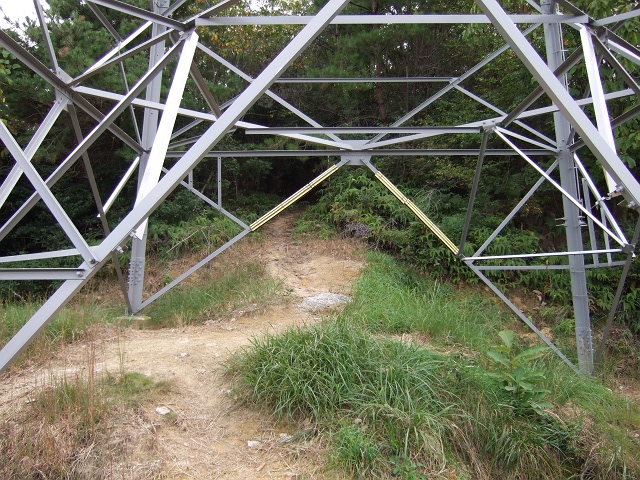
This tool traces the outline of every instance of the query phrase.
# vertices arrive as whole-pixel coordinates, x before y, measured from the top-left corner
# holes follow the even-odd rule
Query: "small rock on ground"
[[[306,297],[301,304],[301,309],[309,311],[318,311],[343,305],[352,301],[351,297],[341,294],[326,292],[314,296]]]

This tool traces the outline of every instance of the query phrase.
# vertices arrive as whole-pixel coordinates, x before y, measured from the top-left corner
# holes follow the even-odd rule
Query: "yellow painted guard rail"
[[[267,222],[275,217],[310,191],[316,186],[336,172],[340,167],[342,163],[340,164],[336,164],[332,166],[311,182],[302,188],[254,222],[250,226],[251,231],[255,231]]]
[[[397,187],[385,176],[380,172],[376,170],[375,176],[390,192],[411,210],[420,221],[421,221],[456,255],[458,255],[459,251],[458,247],[447,237],[445,233],[440,230],[437,225],[432,222],[413,202],[403,195]]]

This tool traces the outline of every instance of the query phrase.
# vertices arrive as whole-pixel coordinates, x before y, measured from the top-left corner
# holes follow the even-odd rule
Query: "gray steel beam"
[[[224,157],[222,158],[275,157],[289,158],[294,157],[337,157],[342,156],[346,153],[363,156],[382,156],[439,157],[456,156],[477,157],[480,153],[480,149],[386,149],[352,150],[348,151],[342,150],[250,150],[224,151],[210,151],[204,156],[209,158]],[[511,149],[486,149],[486,156],[516,156],[515,152]],[[540,149],[522,149],[521,151],[528,156],[549,156],[549,151]],[[188,151],[167,151],[167,158],[181,158]]]
[[[480,270],[477,266],[470,262],[465,261],[470,269],[495,293],[523,322],[547,344],[572,370],[578,372],[578,368],[555,346],[555,344],[536,327],[529,318],[528,318],[501,292],[499,288],[494,285]]]
[[[284,84],[296,84],[300,83],[307,84],[312,84],[317,83],[324,84],[347,83],[428,83],[448,83],[457,77],[361,77],[355,78],[339,77],[313,78],[301,77],[299,78],[282,78],[273,83]]]
[[[257,100],[321,32],[340,11],[348,4],[350,0],[329,0],[316,16],[275,58],[255,80],[204,134],[202,139],[198,142],[174,165],[140,204],[133,208],[102,242],[99,246],[95,247],[96,256],[100,259],[97,265],[82,281],[66,281],[32,317],[25,325],[0,351],[0,374],[50,321],[55,314],[77,293],[107,260],[112,252],[127,240],[130,233],[152,213],[155,209],[221,139],[222,137]],[[79,268],[91,270],[84,265]]]
[[[110,233],[110,228],[106,216],[103,203],[99,192],[89,157],[85,151],[82,156],[84,166],[90,186],[98,214],[105,236]],[[111,257],[115,272],[128,309],[131,310],[131,305],[128,299],[127,292],[126,280],[122,271],[116,252],[112,252]],[[74,105],[69,105],[68,110],[78,143],[81,143],[84,138]]]
[[[624,289],[629,271],[632,263],[635,257],[634,251],[630,251],[627,255],[627,258],[624,263],[623,269],[616,291],[603,333],[602,339],[595,355],[595,364],[596,366],[600,365],[603,357],[605,347],[609,338],[610,330],[614,321]],[[632,240],[632,245],[636,246],[640,238],[640,218],[636,224]]]
[[[155,45],[162,42],[168,38],[171,32],[170,31],[166,31],[159,34],[127,51],[118,55],[103,63],[99,66],[94,68],[93,67],[71,80],[67,85],[74,86],[78,85],[81,83],[104,70],[116,65],[120,64],[125,60],[143,51],[148,50]]]
[[[147,221],[144,226],[132,239],[130,264],[129,269],[129,279],[128,298],[132,313],[139,312],[143,299],[147,241],[146,234]],[[152,149],[157,136],[159,119],[159,111],[145,107],[143,120],[142,145],[146,151],[140,156],[136,203],[140,200],[145,178]],[[153,79],[146,88],[145,101],[160,102],[162,82],[162,73]],[[151,71],[161,62],[165,47],[164,40],[150,47],[148,64]],[[162,15],[169,6],[169,0],[150,1],[155,14]],[[152,27],[152,37],[162,36],[162,33],[172,33],[164,24],[154,23]],[[182,43],[178,42],[172,48],[178,47]],[[163,135],[171,135],[166,130]],[[174,112],[169,113],[173,118]],[[156,162],[161,160],[156,158]]]
[[[46,259],[57,258],[64,258],[74,256],[80,256],[79,252],[75,249],[64,249],[66,250],[61,250],[37,253],[6,256],[0,257],[0,263],[5,263],[22,262]]]
[[[591,191],[596,199],[597,204],[607,220],[611,224],[617,235],[623,242],[629,244],[624,233],[613,216],[605,201],[607,198],[601,195],[593,180],[589,175],[587,170],[582,163],[578,156],[575,153],[573,158],[575,166],[582,176],[584,182],[586,182],[588,190]]]
[[[559,149],[555,146],[550,146],[546,144],[537,141],[529,138],[525,136],[512,131],[506,130],[508,129],[498,127],[499,131],[509,136],[523,141],[530,144],[547,150],[551,153],[557,153]]]
[[[628,53],[632,55],[630,58],[633,61],[637,62],[640,58],[640,47],[632,44],[612,31],[608,30],[607,29],[606,34],[607,42],[612,45],[612,49],[617,47],[618,50],[623,49],[628,51]]]
[[[483,271],[529,271],[542,270],[546,271],[559,270],[569,270],[571,265],[518,265],[482,266],[474,264],[478,270]],[[600,264],[585,264],[585,269],[603,268],[603,264],[599,263]],[[624,262],[618,261],[605,266],[614,267],[623,266]]]
[[[475,0],[485,13],[490,16],[496,29],[507,41],[522,62],[556,104],[585,142],[592,152],[618,184],[625,187],[622,195],[627,199],[629,208],[637,209],[640,205],[640,185],[615,152],[611,148],[554,74],[552,69],[546,64],[520,31],[510,20],[496,0]]]
[[[400,134],[429,133],[434,135],[482,133],[482,127],[451,126],[453,127],[318,127],[314,128],[296,127],[273,127],[256,129],[248,128],[245,130],[247,134],[254,135],[282,135],[295,133],[298,134],[324,134],[328,133],[341,134]]]
[[[90,2],[85,3],[100,22],[103,26],[112,36],[119,44],[123,39],[108,19],[99,9],[96,5]]]
[[[400,25],[423,24],[487,24],[492,22],[486,15],[463,14],[428,14],[424,15],[339,15],[332,21],[332,25]],[[248,16],[246,17],[233,17],[199,18],[195,20],[197,26],[261,25],[306,25],[312,20],[313,16]],[[508,15],[509,19],[518,24],[536,24],[544,22],[548,17],[539,14],[522,14],[518,15]],[[589,17],[583,13],[579,15],[554,15],[549,17],[550,22],[561,24],[566,23],[583,23],[588,21]]]
[[[464,256],[464,248],[466,243],[471,221],[480,180],[482,167],[486,153],[486,149],[488,141],[489,131],[484,131],[482,139],[479,154],[470,194],[470,198],[464,223],[459,246],[459,255]]]
[[[112,193],[108,198],[104,205],[104,211],[107,213],[119,195],[126,184],[133,175],[135,171],[138,167],[140,162],[140,157],[136,157],[131,164],[114,189]]]
[[[48,281],[75,280],[82,279],[88,272],[82,269],[70,268],[9,268],[11,269],[0,268],[0,281]]]
[[[591,195],[588,183],[585,178],[582,178],[582,186],[583,198],[585,207],[588,211],[592,211],[593,208],[591,200]],[[589,235],[590,244],[592,250],[597,250],[598,246],[594,223],[589,216],[587,219],[587,224]],[[592,254],[592,260],[594,264],[599,264],[599,254]]]
[[[67,157],[46,180],[47,187],[52,187],[95,141],[110,127],[112,123],[128,106],[133,100],[173,58],[178,53],[180,45],[172,47],[163,57],[161,61],[155,67],[147,72],[136,84],[133,88],[103,119]],[[39,195],[37,191],[23,204],[5,224],[0,230],[0,240],[2,240],[33,207],[39,199]]]
[[[240,0],[223,0],[215,5],[199,13],[185,22],[189,23],[197,19],[210,17],[230,8],[238,4]]]
[[[609,17],[602,19],[596,21],[599,22],[605,21],[610,18],[613,18],[617,20],[619,19],[612,29],[613,31],[617,31],[620,27],[627,23],[627,22],[630,18],[624,18],[620,19],[620,15],[625,15],[623,14],[618,14],[611,17]],[[640,3],[629,12],[627,12],[627,14],[631,14],[633,12],[639,12],[640,10]],[[592,24],[594,23],[596,22],[592,22]]]
[[[584,250],[577,251],[555,252],[547,252],[528,254],[520,254],[477,256],[466,257],[463,259],[467,262],[490,261],[496,260],[519,259],[528,259],[541,258],[570,256],[580,256],[596,254],[619,253],[624,253],[622,248],[617,249]]]
[[[584,135],[595,132],[602,141],[594,148],[611,147],[610,143],[603,137],[569,95],[568,79],[564,76],[558,79],[554,74],[553,78],[560,88],[562,93],[569,99],[564,109],[559,105],[561,112],[554,113],[554,119],[557,143],[560,149],[558,156],[561,184],[563,191],[563,207],[568,251],[579,251],[583,249],[582,228],[579,209],[587,213],[579,199],[579,186],[576,178],[572,152],[568,146],[572,128]],[[593,346],[584,255],[573,255],[569,257],[572,299],[575,324],[575,335],[579,368],[581,374],[593,374]],[[557,25],[545,24],[545,34],[548,68],[555,70],[564,60],[564,44],[561,30]],[[541,0],[543,12],[551,15],[556,11],[555,0]],[[605,102],[596,90],[594,94],[594,105]],[[600,222],[596,222],[607,231],[606,226]],[[612,150],[613,156],[619,161],[616,152]],[[575,111],[571,113],[571,101]],[[570,117],[574,121],[570,123],[566,117]],[[586,56],[589,56],[589,51],[584,49]],[[563,100],[553,98],[556,103]],[[587,65],[592,59],[586,58]],[[582,121],[581,126],[575,124]],[[548,84],[546,90],[549,95]],[[578,111],[583,118],[577,115]]]
[[[604,95],[604,88],[601,81],[598,65],[599,61],[596,54],[591,33],[586,27],[580,25],[579,29],[584,53],[585,65],[589,82],[589,89],[591,93],[596,120],[598,130],[610,148],[616,151],[616,146],[613,132],[609,117],[608,107]],[[605,170],[605,178],[609,192],[614,192],[617,188],[616,183]]]
[[[40,26],[43,37],[45,50],[46,50],[52,65],[52,71],[59,75],[60,71],[56,56],[55,51],[53,47],[45,18],[43,9],[40,0],[33,0],[33,2]]]
[[[117,0],[87,0],[85,1],[107,7],[153,23],[158,25],[162,25],[179,31],[183,31],[187,28],[185,23],[173,19],[160,14],[143,9]]]
[[[94,69],[100,68],[104,63],[110,60],[128,45],[136,40],[147,29],[152,26],[152,22],[146,22],[140,26],[134,31],[121,41],[113,48],[92,65],[87,71],[88,72]]]

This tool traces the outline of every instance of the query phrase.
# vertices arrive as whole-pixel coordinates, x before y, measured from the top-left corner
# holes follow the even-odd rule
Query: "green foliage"
[[[375,477],[379,472],[378,465],[383,461],[384,457],[375,439],[371,433],[357,426],[350,423],[345,423],[333,436],[332,460],[341,468],[346,470],[350,473],[352,477],[362,479]]]
[[[211,252],[240,232],[240,227],[227,217],[222,215],[208,207],[200,200],[187,191],[183,191],[175,194],[170,201],[165,201],[158,209],[149,223],[149,229],[147,235],[150,253],[166,258],[175,258],[187,252]]]
[[[491,350],[487,352],[488,357],[497,364],[498,371],[489,374],[500,382],[504,390],[510,393],[513,399],[512,404],[517,411],[525,414],[531,411],[541,415],[547,414],[544,409],[553,408],[553,404],[544,400],[549,391],[539,386],[545,379],[543,373],[532,369],[532,362],[546,354],[549,348],[545,346],[537,346],[528,348],[516,354],[514,346],[515,333],[510,330],[502,330],[498,334],[504,344],[496,346]]]
[[[84,301],[76,301],[59,312],[46,327],[44,331],[43,342],[48,345],[56,345],[73,342],[86,337],[90,329],[94,325],[103,323],[113,317],[118,310],[111,305],[101,304],[88,299]],[[18,302],[12,301],[0,303],[0,343],[7,343],[36,311],[39,305],[37,301],[26,298]],[[42,344],[35,348],[41,348]]]

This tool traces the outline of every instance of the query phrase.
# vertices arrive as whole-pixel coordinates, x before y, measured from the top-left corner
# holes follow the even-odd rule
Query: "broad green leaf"
[[[507,348],[511,349],[513,344],[513,339],[515,338],[515,334],[513,331],[506,329],[508,330],[503,330],[498,333],[504,344]]]
[[[510,367],[510,363],[508,358],[506,356],[499,352],[494,350],[490,350],[487,354],[491,359],[505,366]]]
[[[516,356],[514,360],[520,362],[528,362],[541,357],[545,355],[549,349],[547,346],[535,346],[537,347],[532,347],[525,350]]]
[[[531,392],[535,391],[534,390],[534,385],[528,382],[522,381],[517,384],[524,390]]]
[[[519,383],[523,380],[525,375],[525,371],[523,367],[519,366],[514,370],[513,374],[515,379],[517,383]]]

